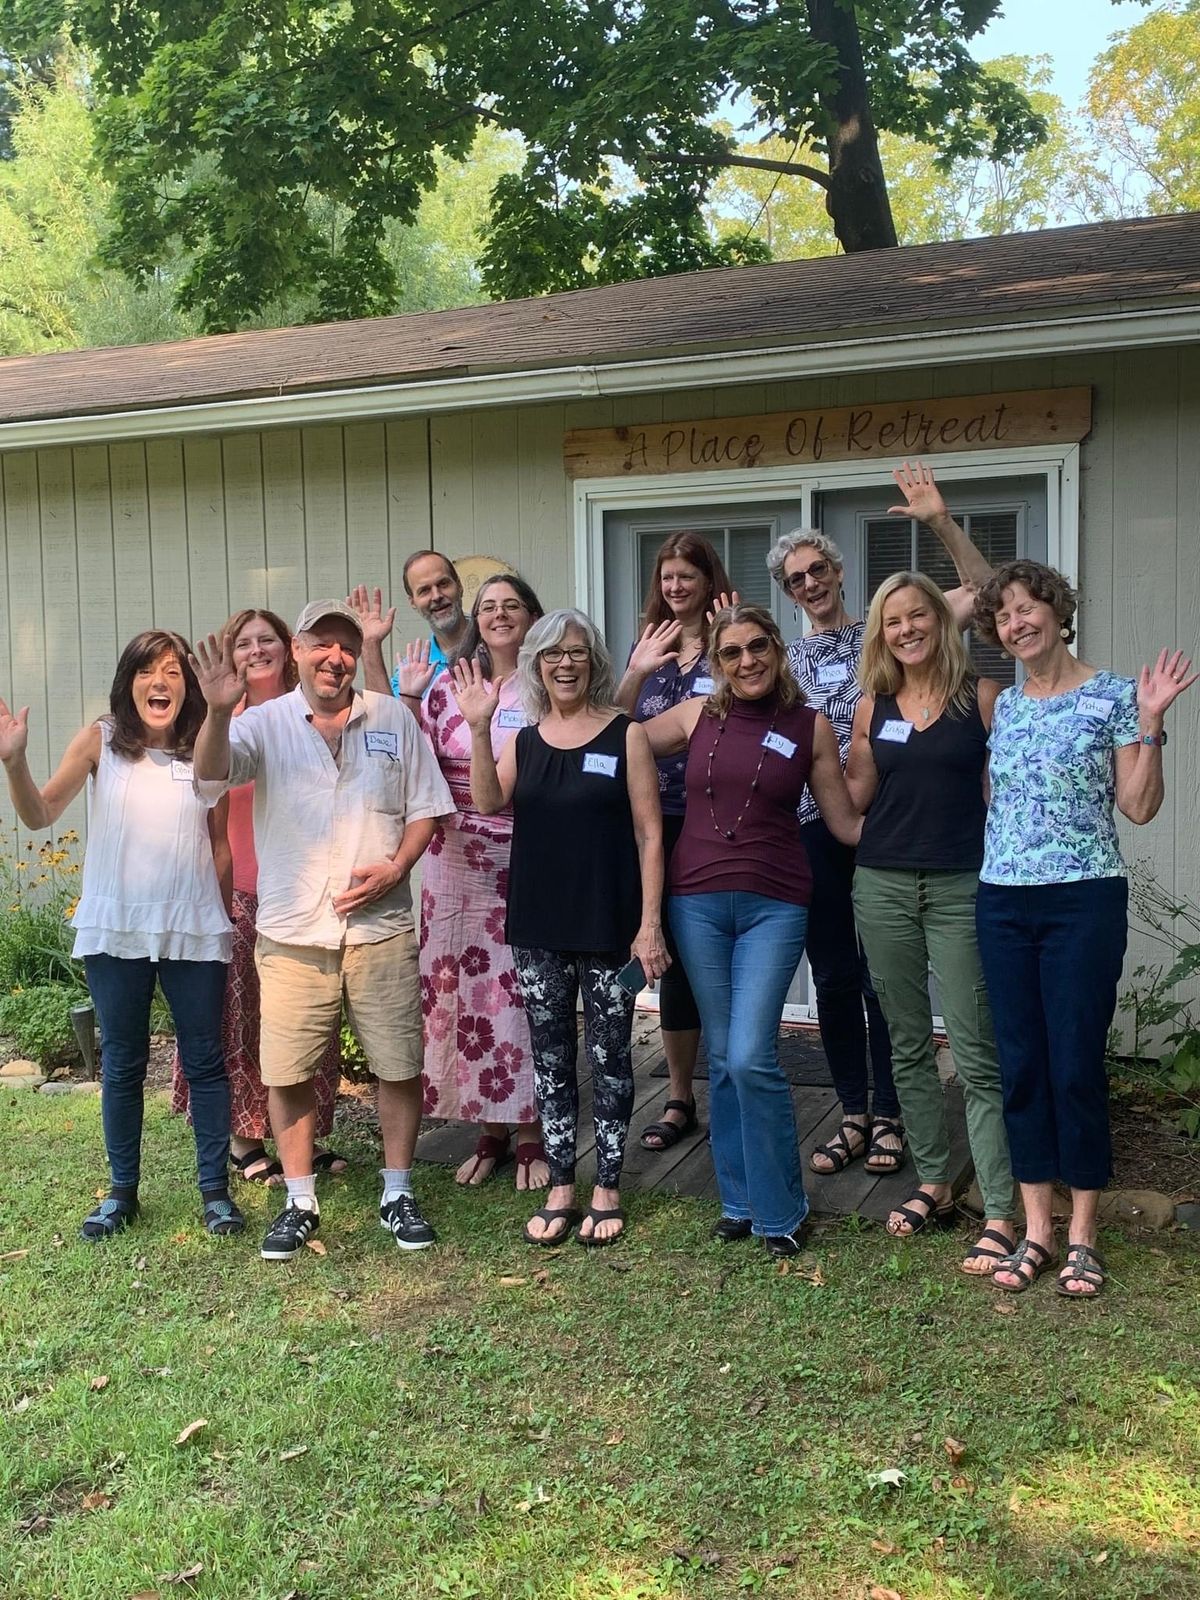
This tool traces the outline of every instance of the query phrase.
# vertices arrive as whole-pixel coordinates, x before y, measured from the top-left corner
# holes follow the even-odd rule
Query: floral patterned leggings
[[[591,1072],[598,1187],[617,1188],[634,1101],[631,1037],[634,997],[616,982],[616,975],[628,961],[627,952],[575,953],[513,946],[513,954],[530,1029],[534,1066],[535,1089],[552,1186],[574,1183],[579,1094],[576,1064],[578,1045],[576,999],[582,991],[584,1014],[584,1047]]]

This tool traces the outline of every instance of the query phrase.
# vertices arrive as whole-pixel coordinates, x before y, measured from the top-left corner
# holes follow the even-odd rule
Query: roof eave
[[[849,331],[837,337],[757,347],[745,344],[633,359],[531,369],[459,370],[459,374],[332,389],[315,389],[0,423],[0,451],[272,427],[337,423],[517,405],[530,405],[684,389],[786,381],[870,371],[1200,342],[1200,305],[1193,299],[1181,304],[1088,307],[985,324]]]

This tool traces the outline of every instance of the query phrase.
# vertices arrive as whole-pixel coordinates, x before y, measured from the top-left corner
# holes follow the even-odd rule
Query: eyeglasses
[[[477,609],[477,617],[488,617],[500,614],[511,616],[527,609],[522,601],[513,599],[500,602],[485,602],[480,604]]]
[[[579,646],[566,649],[559,647],[546,648],[540,652],[541,659],[551,666],[559,665],[566,657],[574,664],[583,664],[590,660],[590,649],[586,646]]]
[[[746,651],[754,658],[764,657],[772,648],[772,641],[767,635],[758,635],[748,641],[744,645],[732,644],[722,646],[715,652],[719,661],[727,665],[738,664]]]
[[[811,579],[816,582],[822,581],[830,572],[831,564],[827,559],[821,558],[806,569],[792,572],[785,580],[784,587],[789,591],[795,593],[800,592],[805,586],[807,580]]]

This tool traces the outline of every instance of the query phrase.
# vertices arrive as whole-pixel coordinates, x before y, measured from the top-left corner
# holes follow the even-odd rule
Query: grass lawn
[[[879,1231],[842,1222],[822,1230],[811,1254],[781,1273],[750,1243],[721,1248],[706,1237],[716,1209],[699,1201],[631,1196],[632,1235],[618,1250],[534,1252],[518,1236],[527,1208],[505,1175],[478,1193],[457,1190],[447,1171],[420,1170],[419,1191],[444,1240],[436,1251],[402,1256],[377,1225],[376,1151],[361,1131],[343,1140],[356,1167],[323,1185],[324,1250],[282,1267],[259,1261],[258,1240],[278,1195],[241,1187],[251,1231],[239,1241],[206,1237],[192,1192],[190,1135],[155,1096],[147,1118],[143,1222],[104,1247],[76,1243],[77,1224],[104,1176],[97,1101],[9,1093],[0,1098],[0,1594],[7,1600],[127,1600],[146,1594],[256,1600],[424,1600],[428,1596],[593,1600],[750,1594],[816,1597],[1194,1597],[1200,1586],[1199,1260],[1193,1235],[1103,1240],[1114,1276],[1101,1304],[1081,1306],[1056,1298],[1049,1279],[1011,1300],[955,1271],[966,1238],[942,1236],[898,1248]]]

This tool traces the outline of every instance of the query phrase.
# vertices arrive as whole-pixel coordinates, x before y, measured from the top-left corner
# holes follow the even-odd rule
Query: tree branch
[[[716,157],[667,152],[647,151],[641,153],[641,158],[682,166],[705,167],[736,167],[767,171],[806,178],[826,190],[830,189],[830,178],[828,173],[800,162],[747,156],[733,152]]]

